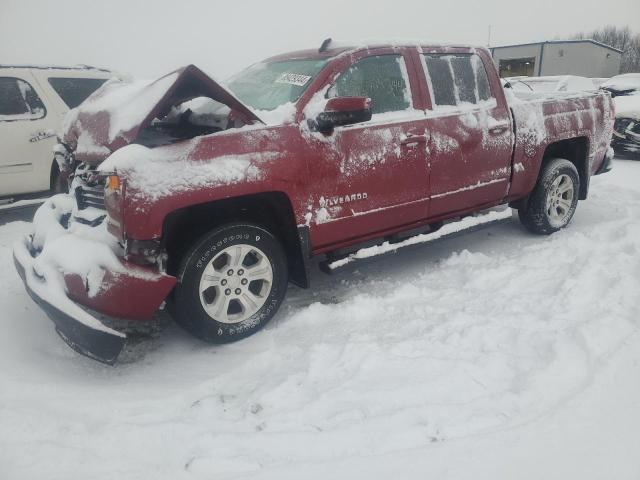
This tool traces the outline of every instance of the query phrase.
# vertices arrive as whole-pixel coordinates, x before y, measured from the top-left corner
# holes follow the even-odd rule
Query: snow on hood
[[[624,74],[613,77],[606,81],[601,84],[601,88],[617,91],[640,90],[640,73],[631,73],[629,74]]]
[[[189,158],[192,150],[198,143],[193,139],[178,147],[169,146],[152,149],[137,144],[129,145],[115,152],[97,168],[102,172],[117,172],[125,176],[127,183],[127,195],[143,202],[154,201],[180,192],[233,184],[245,181],[252,181],[260,179],[262,174],[260,166],[263,162],[277,157],[280,152],[267,152],[217,156],[209,161],[196,161]]]
[[[135,141],[142,129],[151,124],[153,119],[168,112],[172,106],[194,98],[205,96],[226,105],[239,114],[246,123],[262,122],[255,113],[227,89],[192,64],[179,69],[153,81],[113,79],[107,82],[78,107],[70,111],[65,120],[62,133],[63,142],[75,151],[76,157],[83,161],[97,163],[103,160],[112,152]]]

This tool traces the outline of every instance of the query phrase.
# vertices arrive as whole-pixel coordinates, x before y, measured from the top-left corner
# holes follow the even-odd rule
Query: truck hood
[[[152,81],[125,81],[118,79],[113,79],[107,82],[78,107],[70,111],[65,119],[61,136],[65,145],[73,152],[78,160],[93,164],[99,163],[116,150],[124,146],[135,142],[142,130],[150,125],[154,119],[166,115],[173,106],[197,97],[208,97],[229,107],[240,119],[249,124],[258,122],[263,123],[250,108],[241,102],[234,94],[193,65],[189,65]]]

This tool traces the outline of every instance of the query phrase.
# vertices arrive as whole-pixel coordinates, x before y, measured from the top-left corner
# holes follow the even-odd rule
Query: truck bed
[[[576,156],[570,160],[583,164],[578,168],[584,181],[580,193],[580,198],[586,198],[588,186],[588,178],[598,170],[608,149],[614,120],[613,105],[610,95],[604,91],[561,93],[542,93],[514,92],[505,90],[513,118],[515,139],[513,171],[509,199],[513,200],[526,196],[535,185],[543,158],[549,146],[553,144],[557,156]],[[576,155],[576,150],[584,155]]]

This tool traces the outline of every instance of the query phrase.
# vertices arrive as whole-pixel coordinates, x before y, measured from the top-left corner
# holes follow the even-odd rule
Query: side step
[[[332,274],[340,268],[355,261],[394,252],[401,248],[418,244],[431,242],[440,239],[454,237],[463,233],[470,233],[500,223],[508,221],[512,218],[512,209],[508,207],[489,210],[473,216],[468,216],[460,219],[443,222],[439,222],[435,229],[426,228],[412,230],[396,235],[384,238],[382,242],[362,245],[355,249],[348,250],[344,249],[328,253],[326,259],[318,263],[320,270],[327,274]]]
[[[351,257],[361,251],[373,248],[379,248],[384,245],[397,245],[397,248],[401,248],[403,242],[421,235],[429,235],[441,229],[445,222],[434,222],[434,223],[419,227],[365,242],[353,246],[340,249],[326,253],[326,259],[318,263],[321,271],[328,274],[333,273],[337,267],[332,267],[331,265],[344,262],[344,260]]]

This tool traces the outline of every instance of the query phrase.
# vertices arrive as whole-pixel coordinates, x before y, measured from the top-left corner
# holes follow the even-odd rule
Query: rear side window
[[[406,69],[402,55],[382,55],[363,58],[352,65],[339,76],[329,93],[330,97],[355,96],[369,97],[372,101],[372,113],[380,113],[407,110],[411,105],[411,97],[407,81]]]
[[[44,117],[47,112],[40,98],[30,84],[24,80],[12,77],[0,77],[0,121],[27,120],[32,120]]]
[[[70,78],[50,77],[48,80],[51,86],[69,108],[74,108],[78,106],[105,82],[105,79],[85,78]]]
[[[480,58],[476,55],[424,54],[427,73],[430,80],[430,87],[432,91],[434,106],[454,106],[466,104],[477,104],[492,97],[485,68]]]

